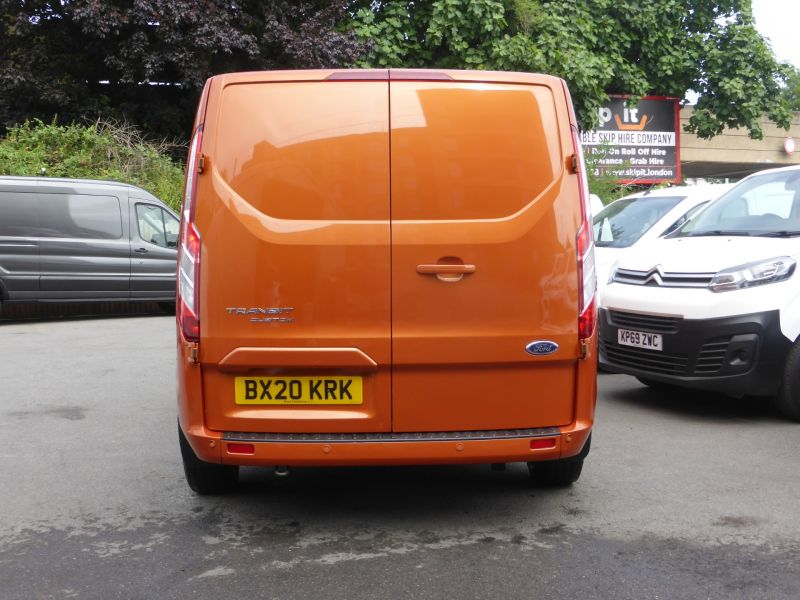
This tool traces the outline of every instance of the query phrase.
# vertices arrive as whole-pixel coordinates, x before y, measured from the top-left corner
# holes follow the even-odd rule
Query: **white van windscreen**
[[[673,236],[705,236],[724,235],[786,237],[800,236],[800,170],[785,170],[753,176],[737,185],[689,222]]]

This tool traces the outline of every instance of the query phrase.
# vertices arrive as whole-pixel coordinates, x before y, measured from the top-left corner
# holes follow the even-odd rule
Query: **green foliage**
[[[0,175],[35,176],[43,175],[57,177],[113,180],[136,185],[145,189],[168,204],[175,210],[179,210],[183,184],[183,167],[171,160],[167,153],[173,146],[166,143],[158,145],[143,140],[138,131],[128,125],[99,122],[91,125],[77,125],[59,126],[54,123],[48,124],[35,120],[9,129],[7,136],[0,141]]]
[[[795,111],[800,111],[800,69],[794,67],[791,71],[787,79],[785,88],[783,89],[782,94],[788,103],[791,109]]]
[[[609,147],[608,145],[601,145],[597,146],[584,146],[584,156],[586,164],[588,181],[590,192],[597,195],[602,201],[605,206],[615,200],[631,193],[631,185],[623,184],[619,184],[615,175],[609,169],[600,169],[600,162],[605,157]],[[620,169],[629,166],[626,160],[626,164],[620,165]]]
[[[754,139],[762,136],[759,120],[764,113],[782,127],[788,127],[791,119],[788,100],[780,92],[782,82],[790,75],[785,66],[777,63],[770,49],[753,25],[749,0],[550,0],[436,0],[425,2],[410,0],[363,0],[353,14],[356,33],[372,46],[360,66],[401,67],[440,67],[532,71],[558,75],[568,82],[582,127],[588,129],[596,123],[597,108],[613,93],[638,97],[648,94],[683,98],[690,89],[701,96],[687,129],[706,139],[718,134],[726,127],[745,127]]]
[[[0,136],[6,127],[37,117],[49,122],[57,114],[61,124],[99,116],[136,123],[150,137],[188,137],[202,86],[209,76],[226,72],[286,68],[291,69],[333,67],[352,64],[365,49],[350,28],[340,27],[349,18],[342,1],[320,0],[146,0],[134,2],[127,0],[0,0]]]

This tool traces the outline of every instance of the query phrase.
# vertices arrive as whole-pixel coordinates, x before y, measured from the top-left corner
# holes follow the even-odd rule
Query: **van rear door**
[[[548,78],[540,85],[445,81],[401,81],[404,72],[392,71],[391,91],[392,281],[393,427],[395,431],[493,430],[567,425],[573,417],[576,364],[578,360],[576,234],[581,219],[577,177],[567,177],[566,163],[571,151],[566,103],[559,80]],[[539,339],[556,343],[559,349],[546,357],[527,354],[526,345]]]
[[[202,149],[205,174],[198,179],[195,222],[201,238],[200,275],[200,359],[202,363],[207,426],[218,431],[294,433],[390,431],[391,427],[390,340],[390,242],[388,86],[385,73],[382,81],[322,81],[325,72],[297,72],[274,75],[258,74],[211,80]]]

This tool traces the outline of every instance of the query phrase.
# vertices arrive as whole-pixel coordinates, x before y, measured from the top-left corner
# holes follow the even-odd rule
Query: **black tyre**
[[[788,354],[780,389],[776,398],[776,404],[778,408],[783,414],[792,419],[800,421],[800,340],[798,340]]]
[[[676,386],[668,383],[653,380],[645,377],[635,376],[638,381],[644,385],[654,390],[663,391],[667,391],[675,389]]]
[[[178,427],[180,447],[186,480],[190,488],[199,495],[212,495],[221,494],[232,491],[237,485],[239,466],[234,466],[208,463],[198,459],[185,437],[179,425]]]
[[[588,455],[591,445],[591,434],[580,454],[574,457],[556,460],[537,462],[531,462],[527,463],[531,479],[535,485],[543,487],[566,487],[571,485],[577,481],[581,475],[585,457]]]
[[[176,302],[163,301],[165,302],[158,302],[158,307],[159,305],[160,310],[170,315],[174,315],[176,311]]]

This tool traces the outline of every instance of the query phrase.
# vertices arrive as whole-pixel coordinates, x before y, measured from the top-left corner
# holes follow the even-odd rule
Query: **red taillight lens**
[[[596,300],[595,296],[597,288],[594,255],[593,227],[590,217],[588,180],[581,146],[576,128],[572,129],[573,146],[578,160],[578,174],[580,178],[579,190],[581,206],[581,225],[577,234],[576,245],[578,272],[579,312],[579,339],[584,340],[590,338],[595,330],[597,318]]]
[[[197,179],[197,162],[202,140],[202,127],[198,127],[193,138],[187,162],[183,204],[178,269],[178,318],[183,337],[188,341],[199,342],[199,281],[201,240],[194,223],[194,214]]]
[[[592,230],[589,222],[584,222],[578,232],[576,245],[577,251],[579,304],[579,338],[583,340],[590,338],[593,334],[596,322],[596,278],[594,256],[594,246],[592,238]]]
[[[199,277],[200,239],[193,225],[189,224],[184,232],[180,250],[179,273],[178,271],[180,307],[179,315],[181,327],[184,337],[188,341],[199,341],[198,281]]]

